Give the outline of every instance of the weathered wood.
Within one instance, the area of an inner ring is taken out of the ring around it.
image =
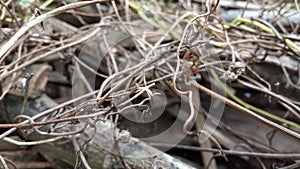
[[[119,143],[119,151],[123,158],[114,155],[110,152],[117,152],[112,141],[112,127],[113,127],[109,121],[103,122],[98,121],[94,125],[97,129],[95,135],[94,134],[95,128],[90,126],[85,129],[82,134],[75,136],[81,146],[86,143],[88,144],[84,152],[89,164],[93,168],[109,168],[122,167],[121,160],[122,158],[126,164],[133,168],[151,168],[155,167],[172,168],[192,168],[192,167],[158,150],[135,138],[131,137],[130,138],[128,143]],[[60,142],[35,146],[42,155],[51,162],[58,167],[63,168],[67,166],[74,166],[76,159],[76,152],[69,136],[62,142]],[[23,99],[20,97],[9,95],[1,102],[0,109],[0,114],[3,119],[3,115],[7,121],[11,123],[18,114],[20,112]],[[34,100],[30,100],[24,113],[30,116],[34,116],[40,112],[56,105],[50,98],[43,94],[42,96]],[[36,141],[50,137],[42,136],[36,133],[31,134],[26,136],[28,140]],[[65,130],[71,130],[80,128],[86,121],[93,122],[92,120],[87,119],[84,121],[80,121],[80,123],[72,125],[70,128],[62,128]],[[93,138],[90,142],[86,142],[92,137]],[[30,128],[25,130],[30,133]],[[116,129],[116,133],[119,133],[119,129]],[[24,131],[25,129],[20,129]]]
[[[20,77],[20,78],[15,78],[17,79],[13,82],[11,77],[7,78],[3,84],[3,90],[6,90],[9,86],[10,88],[9,84],[11,83],[13,84],[10,89],[8,93],[19,96],[25,96],[26,93],[29,98],[35,98],[41,95],[42,93],[45,89],[46,84],[48,80],[48,75],[52,67],[47,64],[34,64],[25,69],[22,73],[19,73]],[[29,80],[28,89],[24,89],[26,88],[26,86],[22,87],[19,87],[17,83],[25,73],[33,74],[32,78]],[[24,92],[27,90],[28,93]]]

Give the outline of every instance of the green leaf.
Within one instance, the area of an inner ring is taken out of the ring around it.
[[[32,3],[36,0],[19,0],[17,1],[21,6],[25,7],[29,7],[31,4]]]

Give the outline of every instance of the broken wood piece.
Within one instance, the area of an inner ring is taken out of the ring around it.
[[[89,125],[86,127],[82,133],[76,135],[76,139],[86,157],[89,164],[92,168],[113,168],[117,166],[122,167],[121,161],[124,160],[125,164],[133,168],[154,168],[152,167],[161,168],[194,168],[189,165],[184,163],[157,149],[152,147],[136,138],[130,137],[127,144],[126,142],[118,144],[118,150],[121,155],[121,157],[115,154],[115,146],[112,141],[113,127],[109,121],[96,121],[92,119],[85,119],[78,121],[81,123],[69,125],[61,129],[64,131],[71,131],[76,130],[86,123],[88,124],[94,122],[93,126]],[[76,152],[69,136],[66,136],[65,140],[56,143],[52,143],[35,146],[40,153],[48,160],[58,167],[62,168],[74,166],[76,161]],[[23,99],[23,98],[11,95],[7,95],[0,105],[0,118],[5,118],[10,123],[14,122],[13,119],[17,116],[20,111]],[[33,116],[56,105],[51,98],[44,95],[33,100],[30,100],[25,110],[26,115]],[[53,136],[44,136],[35,132],[27,136],[27,139],[33,141],[41,140]],[[20,130],[29,134],[33,129],[27,128]],[[119,133],[120,129],[115,129],[116,133]],[[85,144],[87,146],[83,148]]]
[[[25,88],[28,87],[27,91],[28,93],[27,94],[29,98],[35,98],[41,95],[41,94],[44,90],[48,79],[48,75],[52,67],[46,64],[35,64],[30,66],[23,71],[20,76],[21,76],[18,80],[22,83],[20,87],[16,82],[11,82],[11,77],[5,80],[4,84],[3,85],[3,89],[5,89],[9,87],[9,83],[13,83],[13,84],[8,93],[18,96],[22,96],[23,97],[26,95]],[[26,86],[27,80],[26,82],[27,79],[23,77],[26,73],[28,74],[32,74],[32,76],[28,82],[28,86]]]

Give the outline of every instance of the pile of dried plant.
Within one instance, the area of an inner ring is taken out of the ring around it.
[[[239,156],[253,167],[270,168],[271,166],[279,168],[295,168],[300,165],[300,133],[299,62],[300,48],[298,4],[284,1],[274,2],[214,1],[120,1],[102,0],[80,1],[45,1],[41,2],[21,1],[16,2],[0,0],[0,79],[1,85],[0,128],[5,128],[0,136],[0,140],[20,146],[32,146],[56,168],[78,167],[93,168],[187,168],[203,166],[210,169],[215,169],[219,165],[226,165],[237,168],[230,157]],[[201,151],[200,163],[182,162],[162,152],[172,148],[179,151]],[[19,165],[0,155],[0,166],[7,168]],[[221,159],[228,161],[220,164]],[[15,139],[16,131],[19,139]]]

